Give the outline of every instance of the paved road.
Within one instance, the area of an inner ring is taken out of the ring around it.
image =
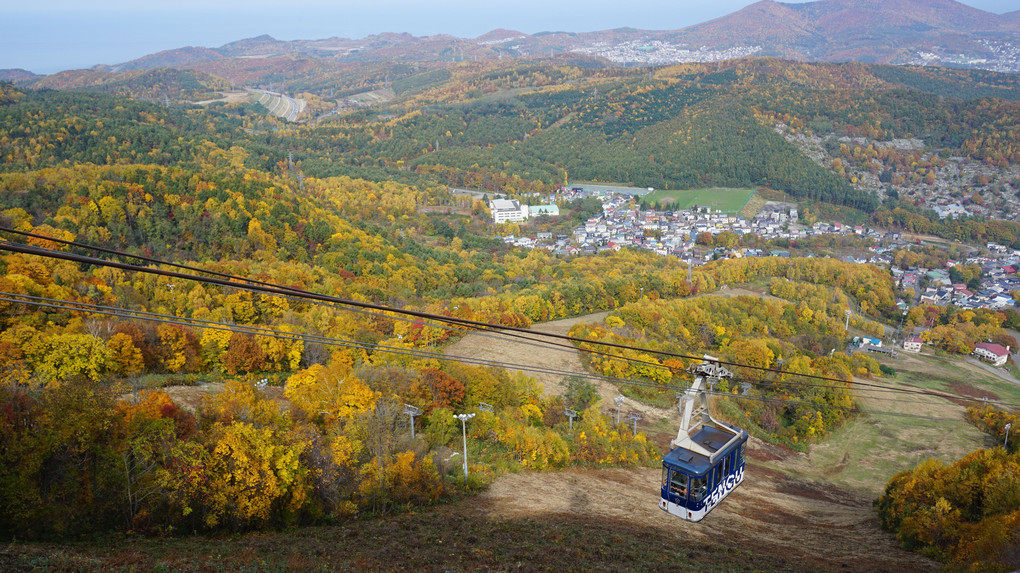
[[[971,356],[967,356],[966,360],[971,363],[976,365],[988,372],[997,376],[1005,381],[1020,385],[1020,381],[1013,377],[1011,373],[1007,370],[1005,368],[993,366],[983,361]]]
[[[258,89],[249,89],[248,91],[262,94],[266,94],[274,97],[279,98],[274,106],[269,110],[269,114],[278,116],[293,122],[296,121],[302,110],[301,102],[284,94]]]
[[[1012,358],[1013,362],[1020,368],[1020,333],[1013,331],[1007,330],[1007,333],[1014,337],[1018,342],[1015,348],[1010,349],[1013,351]]]

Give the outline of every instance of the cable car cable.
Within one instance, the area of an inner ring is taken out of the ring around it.
[[[421,350],[406,349],[323,336],[294,333],[247,325],[229,325],[207,321],[140,311],[127,311],[116,307],[112,307],[15,294],[15,296],[37,300],[23,300],[2,296],[10,293],[0,293],[0,302],[12,302],[72,311],[88,312],[183,326],[190,326],[295,340],[320,342],[329,345],[377,351],[392,354],[457,362],[475,365],[594,379],[619,384],[663,389],[684,390],[685,386],[613,377],[583,372],[575,372],[518,364],[456,356]],[[808,407],[816,409],[836,409],[856,414],[877,414],[940,421],[959,421],[959,419],[874,410],[785,398],[739,394],[707,390],[707,394],[715,397],[748,399],[771,403]],[[58,304],[64,301],[71,304]],[[132,316],[136,313],[142,316]]]
[[[187,274],[95,258],[28,246],[17,243],[0,243],[0,249],[16,252],[60,259],[145,273],[154,274],[236,288],[242,288],[284,296],[288,294],[345,305],[407,315],[491,331],[498,331],[502,335],[513,332],[565,340],[579,344],[593,344],[613,348],[624,349],[690,360],[702,361],[703,357],[650,349],[642,349],[628,345],[531,330],[519,327],[508,326],[417,311],[329,296],[273,284],[237,284],[221,278],[205,278]],[[781,372],[770,368],[748,365],[719,359],[719,364],[781,374]],[[801,377],[841,382],[839,379],[811,374],[796,374]],[[659,363],[643,362],[649,366],[662,367]],[[242,281],[247,279],[227,275]],[[165,263],[173,267],[175,263]]]
[[[507,327],[494,324],[427,313],[344,299],[259,281],[222,273],[216,273],[222,276],[243,281],[260,283],[247,287],[253,290],[275,294],[376,309],[385,312],[411,315],[419,318],[485,328],[478,333],[491,332],[501,335],[509,335],[504,330],[568,340],[581,344],[588,343],[641,352],[665,355],[701,361],[703,357],[692,356],[620,344],[542,332],[516,327]],[[168,276],[234,288],[244,288],[244,286],[221,279],[213,279],[101,259],[38,248],[15,243],[0,243],[0,248],[17,252],[117,268],[138,272]],[[769,368],[719,360],[719,364],[805,378],[856,384],[863,387],[873,387],[888,391],[911,393],[931,393],[883,387],[866,383],[810,374],[786,372]],[[532,342],[606,356],[614,359],[668,369],[665,365],[623,357],[589,349],[585,349],[522,337]],[[72,243],[40,235],[29,234],[37,238]],[[75,247],[102,249],[80,243],[73,243]],[[146,260],[165,263],[171,266],[182,266],[155,259],[147,258]],[[114,251],[113,253],[131,257],[136,255]],[[0,226],[0,230],[10,230]],[[27,234],[17,230],[17,234]],[[106,253],[112,250],[101,249]],[[193,270],[197,267],[185,267]]]

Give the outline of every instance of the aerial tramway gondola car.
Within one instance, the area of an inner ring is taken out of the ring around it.
[[[741,428],[716,420],[711,416],[705,384],[707,379],[717,380],[724,377],[731,377],[733,374],[706,355],[706,362],[690,368],[696,375],[695,381],[680,400],[681,425],[676,439],[671,441],[671,450],[663,460],[660,508],[685,520],[696,522],[701,520],[738,486],[744,480],[744,453],[749,434]]]

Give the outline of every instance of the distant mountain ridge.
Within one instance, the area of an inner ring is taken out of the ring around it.
[[[444,34],[420,37],[405,33],[382,33],[358,39],[336,38],[284,41],[265,35],[235,41],[216,48],[188,47],[164,51],[116,65],[98,65],[87,71],[60,72],[62,83],[79,87],[97,72],[121,73],[167,67],[204,72],[238,85],[289,84],[313,90],[316,82],[306,79],[333,72],[346,66],[376,63],[381,66],[445,66],[462,61],[556,57],[561,62],[587,66],[650,65],[726,60],[751,55],[820,62],[852,61],[920,65],[937,64],[1020,73],[1020,10],[998,15],[951,0],[820,0],[800,4],[761,0],[726,16],[677,30],[655,31],[622,28],[585,33],[547,32],[532,34],[499,28],[475,38],[466,39]],[[0,70],[0,79],[6,78],[22,85],[54,84],[22,71]]]
[[[760,45],[764,55],[773,55],[808,61],[836,61],[849,60],[882,63],[907,63],[916,52],[937,50],[941,47],[955,52],[969,48],[975,57],[988,55],[988,48],[980,40],[1020,41],[1020,18],[1016,14],[1000,16],[951,0],[823,0],[799,4],[761,0],[732,14],[678,31],[677,39],[691,43],[724,44],[750,43]]]

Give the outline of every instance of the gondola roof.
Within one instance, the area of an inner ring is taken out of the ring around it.
[[[664,463],[681,469],[691,474],[704,474],[712,467],[708,456],[680,447],[676,447],[664,457]],[[745,433],[739,428],[733,427],[732,431],[727,431],[707,425],[701,427],[692,437],[692,440],[701,445],[709,451],[714,453],[725,446],[733,437],[734,433]]]

